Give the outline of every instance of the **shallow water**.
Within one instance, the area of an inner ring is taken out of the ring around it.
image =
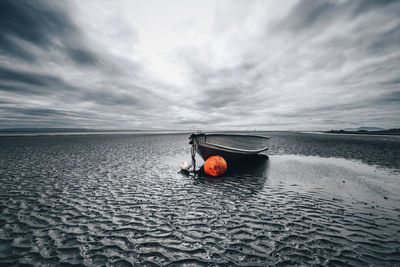
[[[99,266],[104,264],[121,265],[258,265],[262,266],[279,264],[385,266],[400,265],[400,206],[399,173],[400,137],[340,136],[273,132],[269,160],[261,160],[246,166],[229,167],[229,174],[220,178],[186,176],[179,173],[179,161],[190,159],[190,149],[186,134],[156,135],[127,134],[0,137],[0,264],[30,263],[36,265],[50,265],[65,263]]]

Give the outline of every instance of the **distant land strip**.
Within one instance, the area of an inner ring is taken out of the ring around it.
[[[335,130],[325,131],[325,133],[342,134],[358,134],[377,135],[400,135],[400,128],[395,128],[391,129],[381,130],[376,131],[360,130],[355,131],[341,130]]]

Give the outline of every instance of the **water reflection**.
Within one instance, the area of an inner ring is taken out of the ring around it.
[[[194,184],[202,184],[205,186],[211,186],[223,192],[227,197],[245,199],[254,196],[263,189],[266,180],[268,176],[269,162],[268,156],[264,155],[261,155],[253,159],[241,162],[237,162],[233,165],[229,166],[227,172],[222,177],[213,177],[204,173],[203,165],[200,169],[199,173],[193,177]]]

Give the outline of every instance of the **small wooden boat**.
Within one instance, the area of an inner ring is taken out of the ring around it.
[[[217,155],[222,157],[228,161],[234,161],[256,157],[260,153],[269,149],[269,143],[270,137],[258,135],[239,134],[217,133],[193,133],[189,138],[191,144],[195,146],[198,154],[206,161],[211,156]]]

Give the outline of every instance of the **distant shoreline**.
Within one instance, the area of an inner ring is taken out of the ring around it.
[[[353,131],[341,130],[336,130],[324,131],[324,133],[337,134],[349,134],[368,135],[400,135],[400,129],[389,129],[387,130],[370,131],[364,130]]]
[[[15,136],[46,136],[69,135],[92,135],[115,134],[167,134],[188,133],[183,131],[163,130],[106,130],[92,129],[70,128],[10,128],[8,129],[0,129],[0,137]]]
[[[48,132],[55,133],[60,132],[64,133],[71,132],[83,132],[81,133],[88,132],[140,132],[147,131],[145,132],[160,131],[174,131],[172,130],[161,130],[147,129],[143,129],[139,130],[135,129],[130,130],[130,129],[99,129],[77,128],[3,128],[5,129],[0,129],[0,132],[15,133],[25,133],[23,132],[32,133],[44,133]]]

